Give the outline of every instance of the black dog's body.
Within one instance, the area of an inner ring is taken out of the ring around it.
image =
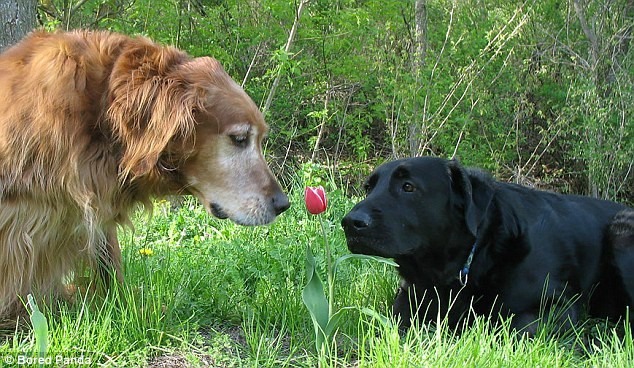
[[[366,184],[367,198],[355,206],[342,222],[351,252],[395,258],[403,281],[393,306],[394,312],[406,327],[415,313],[420,320],[434,320],[446,314],[450,325],[456,326],[471,306],[476,313],[493,316],[514,314],[514,327],[524,328],[539,319],[540,308],[555,302],[565,306],[562,323],[576,322],[582,307],[587,307],[590,316],[615,318],[625,315],[626,307],[634,303],[634,241],[634,210],[617,203],[579,196],[563,195],[496,181],[480,171],[464,168],[455,161],[427,157],[399,160],[382,165],[370,176]],[[460,273],[465,268],[469,276]],[[534,332],[534,324],[527,329]]]

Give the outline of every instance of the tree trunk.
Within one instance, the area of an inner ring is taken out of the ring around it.
[[[415,0],[415,44],[412,67],[412,72],[415,77],[417,88],[421,83],[421,79],[426,60],[427,46],[427,13],[426,0]],[[409,144],[410,156],[418,155],[421,144],[422,137],[424,130],[425,120],[424,111],[419,113],[418,104],[415,97],[413,114],[414,118],[409,127]],[[396,157],[396,151],[392,154]]]
[[[37,0],[0,0],[0,51],[16,43],[34,28],[36,24],[36,18]]]
[[[631,40],[632,26],[627,23],[614,29],[610,27],[609,20],[602,14],[597,15],[588,11],[590,1],[578,0],[573,0],[572,4],[581,29],[588,42],[588,55],[587,70],[597,97],[592,113],[596,115],[615,116],[626,116],[626,112],[611,102],[620,99],[621,94],[619,85],[632,85],[626,81],[621,81],[619,75],[620,70],[625,69],[623,60],[627,58]],[[611,125],[609,118],[604,117],[605,121],[600,121],[588,137],[589,147],[595,147],[588,160],[588,191],[591,196],[606,199],[611,197],[610,189],[615,187],[612,183],[621,181],[613,176],[619,163],[613,162],[615,148],[620,147],[618,135],[619,128]],[[623,19],[631,19],[634,12],[634,0],[628,0],[610,10],[614,12],[623,12]]]
[[[415,7],[416,38],[416,54],[414,59],[415,67],[415,72],[421,71],[425,64],[427,49],[427,15],[426,0],[416,0]]]
[[[599,49],[599,43],[598,38],[592,27],[588,23],[585,16],[584,11],[586,4],[581,4],[579,0],[573,0],[573,7],[581,28],[589,43],[589,55],[588,59],[591,73],[594,85],[600,90],[603,86],[603,81],[598,71]],[[593,197],[597,198],[600,196],[599,187],[595,179],[592,167],[588,167],[588,193]],[[592,137],[597,140],[599,148],[603,143],[603,135],[600,130],[597,135]],[[589,166],[593,166],[591,162]]]

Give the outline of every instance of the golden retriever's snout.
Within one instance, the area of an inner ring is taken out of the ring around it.
[[[250,226],[254,226],[270,224],[280,215],[290,207],[290,200],[274,177],[271,177],[272,181],[267,186],[256,192],[246,190],[238,191],[228,191],[226,192],[221,189],[217,189],[215,193],[223,195],[214,195],[212,201],[207,201],[204,196],[196,192],[192,193],[197,195],[206,206],[209,213],[219,219],[228,219],[240,225]]]
[[[211,202],[207,204],[208,212],[217,218],[223,220],[228,219],[240,225],[251,226],[265,225],[271,223],[280,215],[290,207],[289,199],[285,193],[280,190],[271,195],[259,200],[253,198],[245,202],[246,207],[239,206],[237,210],[232,206],[236,203],[230,203],[223,205],[217,202]]]

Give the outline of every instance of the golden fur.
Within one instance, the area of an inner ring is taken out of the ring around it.
[[[115,33],[83,31],[49,33],[37,31],[0,55],[0,319],[11,317],[24,309],[20,299],[33,292],[42,299],[64,295],[64,285],[81,264],[87,264],[102,272],[112,270],[122,280],[120,249],[117,240],[117,226],[128,223],[128,214],[137,203],[150,204],[150,197],[172,194],[193,194],[215,215],[247,226],[269,223],[289,206],[288,201],[262,157],[261,142],[268,129],[259,110],[247,95],[226,73],[218,62],[211,57],[193,58],[175,48],[158,45],[143,37],[132,38]]]

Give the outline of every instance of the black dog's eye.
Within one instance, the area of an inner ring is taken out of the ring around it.
[[[370,185],[369,183],[365,183],[363,186],[363,190],[366,195],[370,192],[371,188],[370,189]]]
[[[373,174],[365,181],[363,185],[363,189],[365,193],[366,196],[373,190],[376,185],[378,180],[377,175]]]
[[[415,191],[416,189],[414,185],[410,183],[407,182],[403,184],[402,188],[404,192],[406,192],[410,193]]]
[[[242,134],[240,135],[230,135],[231,140],[233,144],[237,147],[241,148],[245,148],[247,146],[248,142],[248,135],[246,134]]]

